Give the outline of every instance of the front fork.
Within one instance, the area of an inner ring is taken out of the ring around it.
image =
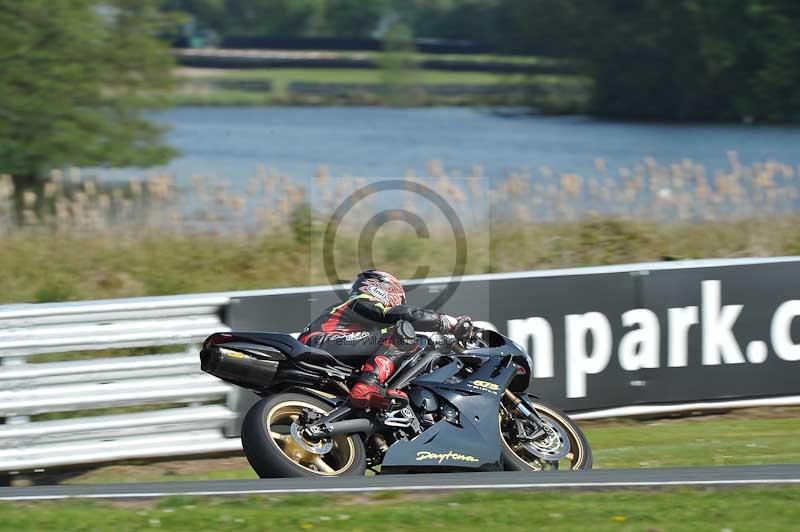
[[[532,405],[528,403],[524,397],[519,397],[508,389],[504,390],[504,396],[509,402],[511,406],[511,410],[519,413],[522,417],[533,425],[533,430],[528,429],[520,418],[515,417],[514,420],[519,438],[534,440],[546,434],[543,425],[543,421]]]

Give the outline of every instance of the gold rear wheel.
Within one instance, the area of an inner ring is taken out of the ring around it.
[[[353,442],[355,436],[337,436],[331,439],[314,442],[305,439],[296,428],[298,419],[305,411],[313,411],[325,415],[326,411],[317,406],[305,401],[291,400],[278,404],[266,414],[265,426],[270,436],[285,457],[297,465],[312,473],[327,476],[336,476],[347,470],[352,465],[355,458],[355,446]]]
[[[308,477],[356,475],[363,475],[366,468],[366,454],[362,438],[358,434],[340,435],[318,441],[312,441],[303,437],[299,421],[305,412],[314,412],[325,415],[332,410],[332,406],[315,397],[303,394],[288,393],[273,396],[259,401],[253,405],[246,416],[242,426],[242,444],[248,461],[259,476],[265,478]]]

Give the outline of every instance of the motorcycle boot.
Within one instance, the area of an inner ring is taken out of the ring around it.
[[[409,405],[408,396],[402,391],[394,389],[388,389],[384,384],[395,368],[394,362],[386,355],[376,355],[363,365],[356,383],[351,388],[348,400],[351,406],[358,409],[368,409],[391,410],[401,409]]]

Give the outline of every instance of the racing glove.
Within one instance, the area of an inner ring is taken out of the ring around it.
[[[467,316],[452,317],[452,316],[442,314],[441,317],[442,323],[441,328],[442,332],[450,333],[459,338],[467,336],[470,332],[472,328],[472,321],[471,317]]]

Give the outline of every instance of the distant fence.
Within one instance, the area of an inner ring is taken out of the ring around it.
[[[379,61],[370,56],[361,53],[351,57],[329,52],[302,52],[279,50],[199,48],[195,49],[177,48],[172,51],[178,63],[185,67],[231,69],[275,68],[375,69],[380,67]],[[574,74],[578,71],[567,62],[553,62],[531,63],[495,60],[439,59],[431,58],[416,62],[419,68],[433,70],[482,72],[504,74],[548,74],[557,75]]]
[[[380,39],[370,38],[311,37],[267,37],[227,36],[220,42],[220,47],[234,49],[272,49],[295,50],[326,50],[349,51],[377,51],[383,49],[383,43]],[[429,39],[419,38],[414,40],[415,48],[419,51],[425,53],[456,54],[488,54],[494,51],[493,47],[486,44],[473,41],[463,40]]]
[[[444,97],[507,97],[512,96],[527,97],[558,92],[559,94],[582,95],[586,91],[583,87],[565,84],[542,85],[518,84],[426,84],[413,87],[418,92],[425,95]],[[378,83],[333,83],[311,82],[291,82],[288,86],[290,93],[301,96],[344,96],[356,93],[382,94],[389,90],[386,85]]]
[[[525,96],[533,92],[531,87],[523,84],[470,84],[466,85],[456,84],[438,84],[434,85],[421,85],[413,88],[420,93],[426,95],[445,97],[492,97]],[[386,85],[378,83],[329,83],[307,82],[291,82],[288,87],[291,94],[299,96],[316,96],[323,97],[346,96],[356,93],[379,95],[386,93],[388,89]]]
[[[534,354],[535,393],[584,418],[800,403],[800,289],[800,257],[676,262],[472,276],[465,277],[442,310],[454,314],[468,313],[507,334]],[[240,451],[237,426],[251,395],[199,371],[198,344],[211,332],[230,329],[296,332],[337,298],[329,286],[70,303],[0,306],[0,418],[0,471],[8,472],[87,465],[129,459],[193,456]],[[410,303],[423,304],[448,286],[448,278],[408,283]],[[148,348],[148,355],[124,350]]]

